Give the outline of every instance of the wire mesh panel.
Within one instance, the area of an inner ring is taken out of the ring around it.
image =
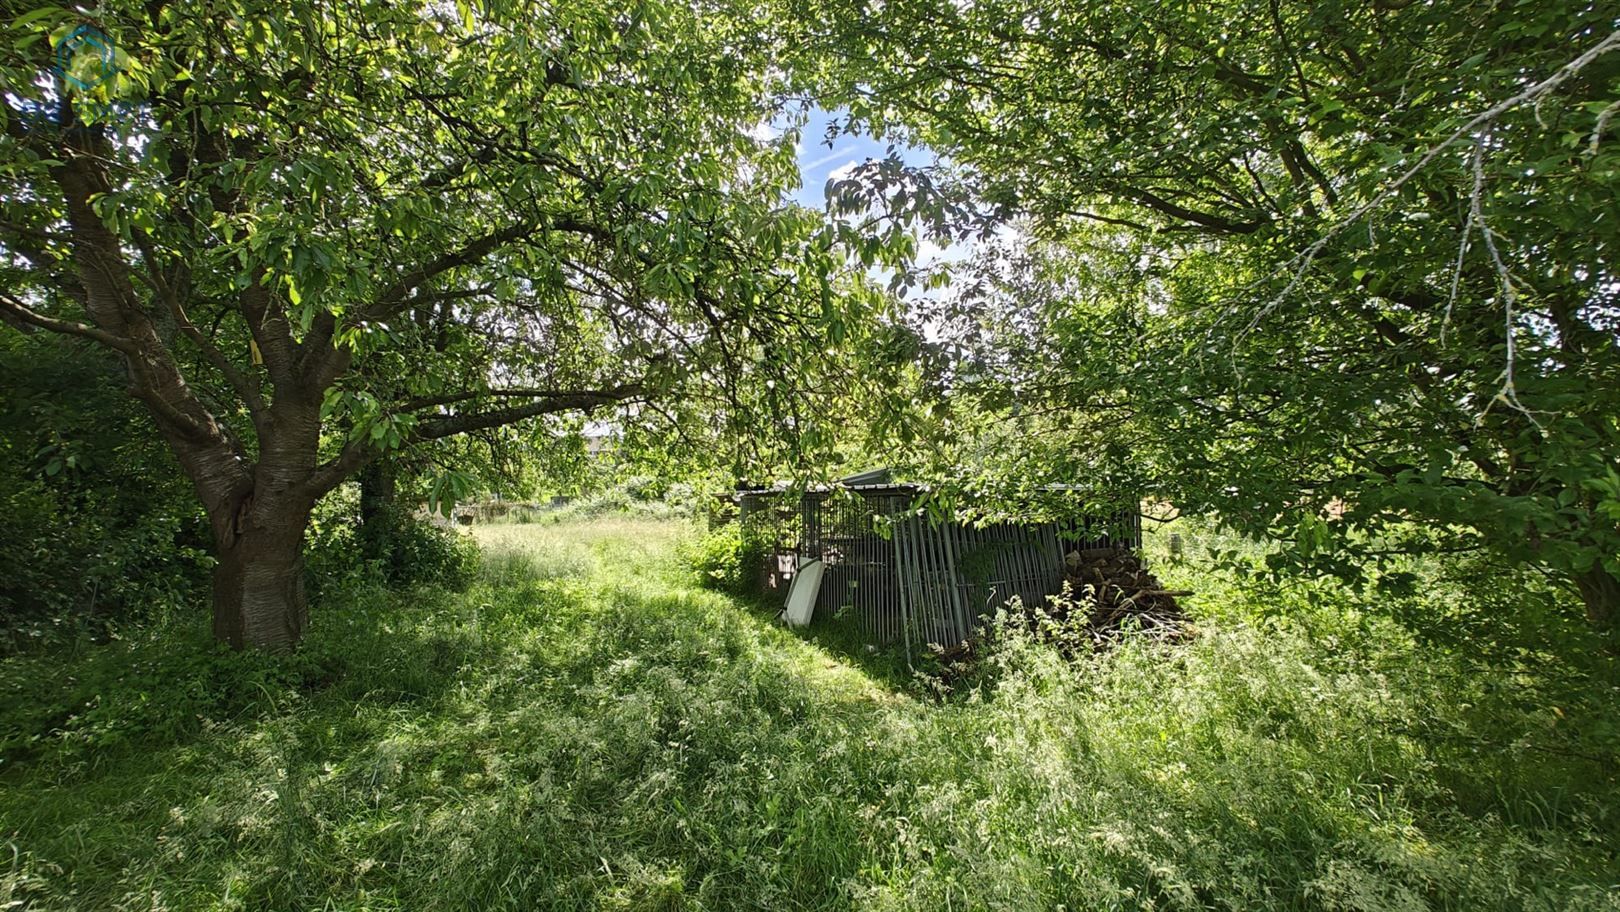
[[[836,618],[853,624],[867,641],[882,644],[904,640],[909,648],[930,643],[949,645],[970,638],[983,618],[1016,596],[1026,605],[1038,605],[1061,590],[1064,556],[1069,550],[1140,545],[1140,520],[1133,509],[1101,522],[1002,523],[971,527],[954,522],[936,523],[911,511],[918,487],[883,484],[822,489],[793,498],[780,492],[760,491],[739,494],[740,518],[750,537],[774,552],[775,585],[781,586],[803,560],[822,560],[823,576],[815,610],[818,618]]]
[[[888,642],[900,635],[899,609],[895,562],[889,540],[878,527],[883,517],[909,504],[910,492],[855,494],[831,492],[805,498],[812,518],[805,523],[803,554],[823,561],[824,571],[816,610],[824,616],[851,620],[865,637],[874,642]]]

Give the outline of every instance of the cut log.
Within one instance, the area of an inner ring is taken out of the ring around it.
[[[1084,626],[1093,637],[1100,640],[1113,636],[1129,623],[1166,636],[1180,636],[1185,628],[1185,618],[1176,599],[1194,594],[1189,590],[1168,589],[1142,565],[1139,557],[1127,548],[1073,550],[1065,556],[1067,594],[1052,605],[1049,612],[1059,620],[1084,618]]]

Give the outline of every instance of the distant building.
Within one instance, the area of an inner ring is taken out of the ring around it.
[[[585,425],[581,433],[586,445],[587,454],[593,458],[599,457],[612,446],[619,434],[617,428],[607,422],[589,421]]]

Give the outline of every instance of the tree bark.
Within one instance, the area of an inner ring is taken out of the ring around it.
[[[365,465],[358,474],[360,490],[359,510],[360,516],[359,538],[362,554],[369,560],[385,560],[391,556],[393,520],[392,512],[395,508],[397,488],[394,466],[387,457],[381,457]]]
[[[274,651],[288,650],[299,642],[308,622],[308,608],[305,594],[303,546],[311,507],[300,502],[255,504],[250,496],[241,509],[244,518],[238,530],[215,542],[217,562],[213,577],[213,630],[215,637],[236,649],[253,648]]]
[[[1617,616],[1620,612],[1620,579],[1603,568],[1601,564],[1595,564],[1592,568],[1576,576],[1575,583],[1585,606],[1589,621],[1597,630],[1614,635]]]
[[[261,433],[259,459],[252,469],[251,482],[236,490],[231,498],[209,502],[209,511],[215,539],[217,563],[213,582],[214,635],[237,649],[252,648],[279,652],[297,645],[308,623],[303,548],[313,505],[325,491],[307,483],[317,461],[320,429],[319,399],[305,389],[286,385],[278,389]]]

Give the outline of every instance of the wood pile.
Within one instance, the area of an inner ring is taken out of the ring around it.
[[[1154,575],[1144,568],[1138,555],[1128,548],[1111,548],[1069,552],[1064,562],[1068,596],[1053,607],[1058,619],[1076,619],[1083,613],[1086,628],[1095,638],[1103,639],[1128,625],[1170,637],[1178,637],[1185,631],[1186,619],[1176,599],[1190,595],[1191,591],[1167,589]]]

